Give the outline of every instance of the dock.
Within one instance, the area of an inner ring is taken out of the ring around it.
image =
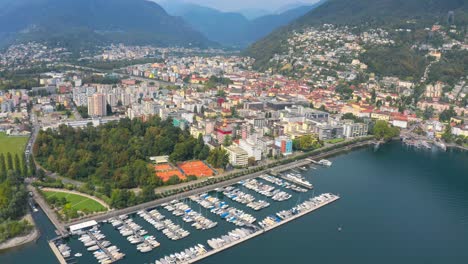
[[[297,181],[280,174],[280,175],[277,176],[280,177],[282,179],[295,184],[308,189],[313,189],[313,186],[311,185],[304,184],[303,182]]]
[[[251,234],[251,235],[245,237],[234,242],[223,246],[219,248],[208,251],[207,253],[196,258],[190,260],[184,263],[194,263],[211,256],[228,249],[246,241],[253,238],[258,236],[264,233],[266,231],[260,230],[256,232]]]
[[[264,229],[264,232],[267,232],[272,230],[278,227],[297,219],[303,216],[321,208],[336,201],[340,199],[340,197],[338,196],[336,197],[335,197],[329,201],[325,202],[324,203],[320,205],[305,211],[298,214],[294,216],[287,219],[282,220],[275,225]]]
[[[194,263],[223,251],[235,246],[248,240],[270,231],[292,221],[293,221],[301,217],[317,210],[340,199],[341,197],[337,196],[332,199],[317,206],[293,216],[287,219],[282,220],[273,226],[261,229],[256,229],[256,231],[250,235],[240,239],[234,242],[215,249],[209,251],[205,254],[198,257],[182,263]]]
[[[54,240],[52,240],[48,242],[49,245],[55,255],[57,259],[60,264],[67,264],[66,260],[64,258],[58,249],[54,242]]]
[[[88,231],[85,233],[87,234],[95,241],[97,246],[110,258],[112,262],[118,261],[116,260],[112,254],[108,251],[106,247],[104,247],[101,243],[94,235],[94,234]]]

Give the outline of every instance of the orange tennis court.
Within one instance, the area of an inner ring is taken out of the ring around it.
[[[164,181],[166,181],[170,179],[174,175],[178,177],[182,180],[186,178],[185,177],[179,170],[175,169],[174,170],[162,171],[156,172],[156,175],[162,179]]]
[[[204,162],[200,161],[189,161],[187,162],[181,163],[177,166],[184,172],[185,175],[192,175],[198,177],[209,177],[214,175],[214,171],[205,164]]]

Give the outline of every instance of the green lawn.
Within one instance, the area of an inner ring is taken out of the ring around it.
[[[67,201],[67,202],[71,204],[72,208],[73,208],[79,211],[83,211],[83,209],[87,209],[89,211],[94,212],[105,211],[107,210],[104,206],[97,202],[93,200],[83,196],[75,194],[71,194],[63,192],[49,191],[44,191],[44,195],[48,198],[54,196],[60,200],[63,196]]]
[[[5,156],[8,152],[12,153],[13,158],[17,153],[21,159],[21,155],[22,156],[29,138],[28,137],[24,137],[8,136],[4,133],[0,133],[0,153],[3,153]]]

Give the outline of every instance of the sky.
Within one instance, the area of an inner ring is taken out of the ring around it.
[[[218,9],[224,11],[235,11],[254,8],[257,9],[261,9],[270,11],[274,11],[282,7],[300,2],[301,3],[309,4],[317,2],[319,0],[169,0],[172,1],[184,1],[193,3]],[[155,0],[158,2],[163,0]]]

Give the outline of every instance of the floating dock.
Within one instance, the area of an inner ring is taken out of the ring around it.
[[[295,180],[287,177],[283,175],[278,175],[278,177],[280,177],[282,179],[295,184],[308,189],[313,189],[313,185],[308,185],[302,182],[298,181]]]
[[[267,232],[272,230],[287,223],[297,219],[303,216],[321,208],[336,201],[341,198],[338,196],[333,197],[335,198],[330,199],[330,200],[310,209],[293,216],[287,219],[284,219],[279,222],[273,226],[268,227],[264,229],[265,231],[263,232]]]
[[[250,235],[216,249],[210,250],[205,254],[193,259],[180,263],[194,263],[201,260],[223,251],[235,246],[248,240],[270,231],[292,221],[321,208],[340,199],[340,196],[336,196],[331,199],[319,205],[304,211],[298,214],[286,219],[284,219],[272,226],[261,229],[255,232]]]
[[[66,260],[64,258],[58,249],[53,240],[48,242],[49,245],[56,257],[60,264],[67,264]]]

